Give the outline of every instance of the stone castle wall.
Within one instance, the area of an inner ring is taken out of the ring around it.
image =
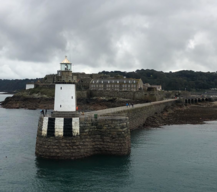
[[[113,97],[119,98],[135,100],[155,101],[163,100],[164,96],[164,92],[162,91],[151,91],[153,92],[141,91],[109,91],[91,90],[90,92],[90,96],[93,97],[110,97],[115,98]]]
[[[130,137],[129,122],[127,117],[101,117],[96,119],[84,116],[79,118],[79,132],[77,128],[75,133],[72,122],[75,120],[68,118],[48,118],[40,117],[38,125],[38,128],[36,144],[36,150],[35,152],[38,157],[56,159],[76,159],[98,154],[126,155],[130,153]]]

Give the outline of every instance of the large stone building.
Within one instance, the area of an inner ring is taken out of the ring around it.
[[[143,83],[141,79],[122,78],[117,79],[113,78],[110,78],[106,79],[92,79],[90,83],[90,90],[94,90],[109,91],[135,91],[142,90],[143,88]]]

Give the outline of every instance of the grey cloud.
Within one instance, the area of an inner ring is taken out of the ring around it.
[[[54,62],[54,57],[62,60],[65,54],[70,56],[71,61],[79,65],[91,67],[96,72],[104,66],[112,68],[109,70],[122,70],[127,71],[142,68],[151,68],[164,71],[175,70],[182,65],[185,70],[186,66],[183,61],[189,61],[188,69],[199,70],[195,68],[190,68],[197,65],[199,69],[215,70],[213,66],[217,62],[216,53],[216,43],[217,15],[213,9],[217,4],[215,1],[198,1],[194,0],[186,1],[176,1],[172,0],[158,1],[140,0],[136,1],[126,0],[113,0],[107,1],[95,0],[91,1],[83,0],[68,0],[60,1],[56,0],[52,1],[20,0],[15,4],[11,0],[0,9],[0,24],[1,28],[0,33],[0,58],[2,57],[22,63],[27,62],[35,63],[42,66],[44,62],[48,64]],[[191,50],[187,50],[190,39],[193,43],[195,36],[199,33],[205,33],[205,42],[200,41]]]

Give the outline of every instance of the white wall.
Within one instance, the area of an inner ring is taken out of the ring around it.
[[[34,88],[34,84],[26,84],[26,90],[29,89]]]
[[[54,107],[54,111],[76,111],[76,94],[75,85],[73,84],[56,84],[55,87],[55,98]]]

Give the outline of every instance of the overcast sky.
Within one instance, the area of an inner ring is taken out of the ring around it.
[[[6,1],[1,1],[0,10],[0,79],[29,78],[43,77],[47,74],[54,74],[60,68],[59,64],[67,54],[69,60],[73,63],[73,71],[77,72],[96,73],[103,70],[109,70],[134,71],[137,69],[154,69],[160,71],[176,71],[180,70],[209,71],[217,71],[217,0],[190,0],[186,1],[180,0],[98,0],[8,0]]]

